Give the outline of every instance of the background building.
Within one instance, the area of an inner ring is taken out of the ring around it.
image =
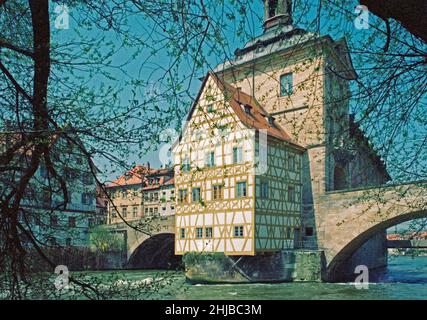
[[[52,170],[48,170],[45,160],[43,159],[38,169],[27,185],[21,203],[19,219],[24,228],[31,232],[40,245],[51,246],[89,246],[89,235],[90,221],[96,218],[95,190],[96,186],[93,171],[97,171],[91,160],[84,155],[78,146],[62,137],[58,135],[52,137],[49,155],[52,167],[56,173],[56,177],[52,174]],[[0,182],[2,195],[12,189],[17,177],[2,176]],[[16,163],[26,166],[32,158],[32,149],[25,152],[19,151],[16,155]],[[7,136],[2,136],[2,143],[11,143],[18,138],[12,134]],[[60,179],[66,187],[68,201],[65,205],[64,188],[61,186]]]
[[[173,174],[172,169],[165,168],[161,169],[153,169],[147,164],[146,166],[138,165],[105,187],[113,202],[108,204],[108,223],[110,224],[123,222],[122,218],[127,221],[134,221],[139,219],[143,216],[156,215],[169,215],[174,213],[173,180]]]

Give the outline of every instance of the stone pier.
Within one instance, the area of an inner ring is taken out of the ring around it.
[[[253,256],[227,256],[221,253],[194,253],[186,254],[183,259],[185,264],[185,271],[187,279],[193,283],[240,283],[263,282],[290,282],[294,281],[309,282],[319,282],[325,279],[326,263],[325,256],[323,251],[315,250],[282,250],[284,251],[260,254]]]

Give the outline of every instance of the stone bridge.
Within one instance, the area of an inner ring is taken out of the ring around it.
[[[367,189],[351,190],[328,192],[317,196],[314,200],[314,205],[317,234],[316,242],[317,248],[324,251],[326,260],[326,280],[333,281],[338,280],[338,276],[347,272],[342,269],[349,257],[367,241],[376,235],[397,224],[419,218],[427,217],[427,182],[384,186]],[[151,227],[144,232],[138,231],[123,223],[109,225],[114,232],[123,234],[127,247],[127,268],[162,268],[169,267],[163,263],[176,264],[180,263],[180,257],[174,255],[174,229],[175,223],[174,216],[168,216],[158,218],[150,223]]]
[[[404,249],[411,248],[419,248],[426,249],[427,247],[427,240],[388,240],[387,242],[387,246],[388,248],[401,249],[406,248]]]
[[[397,224],[410,220],[427,217],[427,182],[384,186],[368,189],[328,192],[318,196],[315,200],[315,212],[317,231],[317,240],[319,248],[324,250],[326,258],[326,280],[336,280],[338,275],[342,274],[342,268],[348,258],[368,240],[374,236]]]
[[[109,225],[110,230],[123,236],[123,240],[127,249],[127,261],[125,266],[129,268],[173,268],[180,263],[180,257],[174,256],[174,234],[175,220],[173,215],[171,216],[150,217],[151,219],[145,223],[142,231],[138,231],[138,226],[130,221],[129,226],[123,222]]]

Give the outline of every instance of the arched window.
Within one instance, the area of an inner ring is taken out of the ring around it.
[[[269,0],[268,3],[268,14],[269,18],[276,16],[276,13],[278,5],[278,0]]]

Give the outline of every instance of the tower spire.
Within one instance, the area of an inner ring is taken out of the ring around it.
[[[271,28],[279,25],[284,26],[292,24],[292,0],[264,0],[264,32]]]

